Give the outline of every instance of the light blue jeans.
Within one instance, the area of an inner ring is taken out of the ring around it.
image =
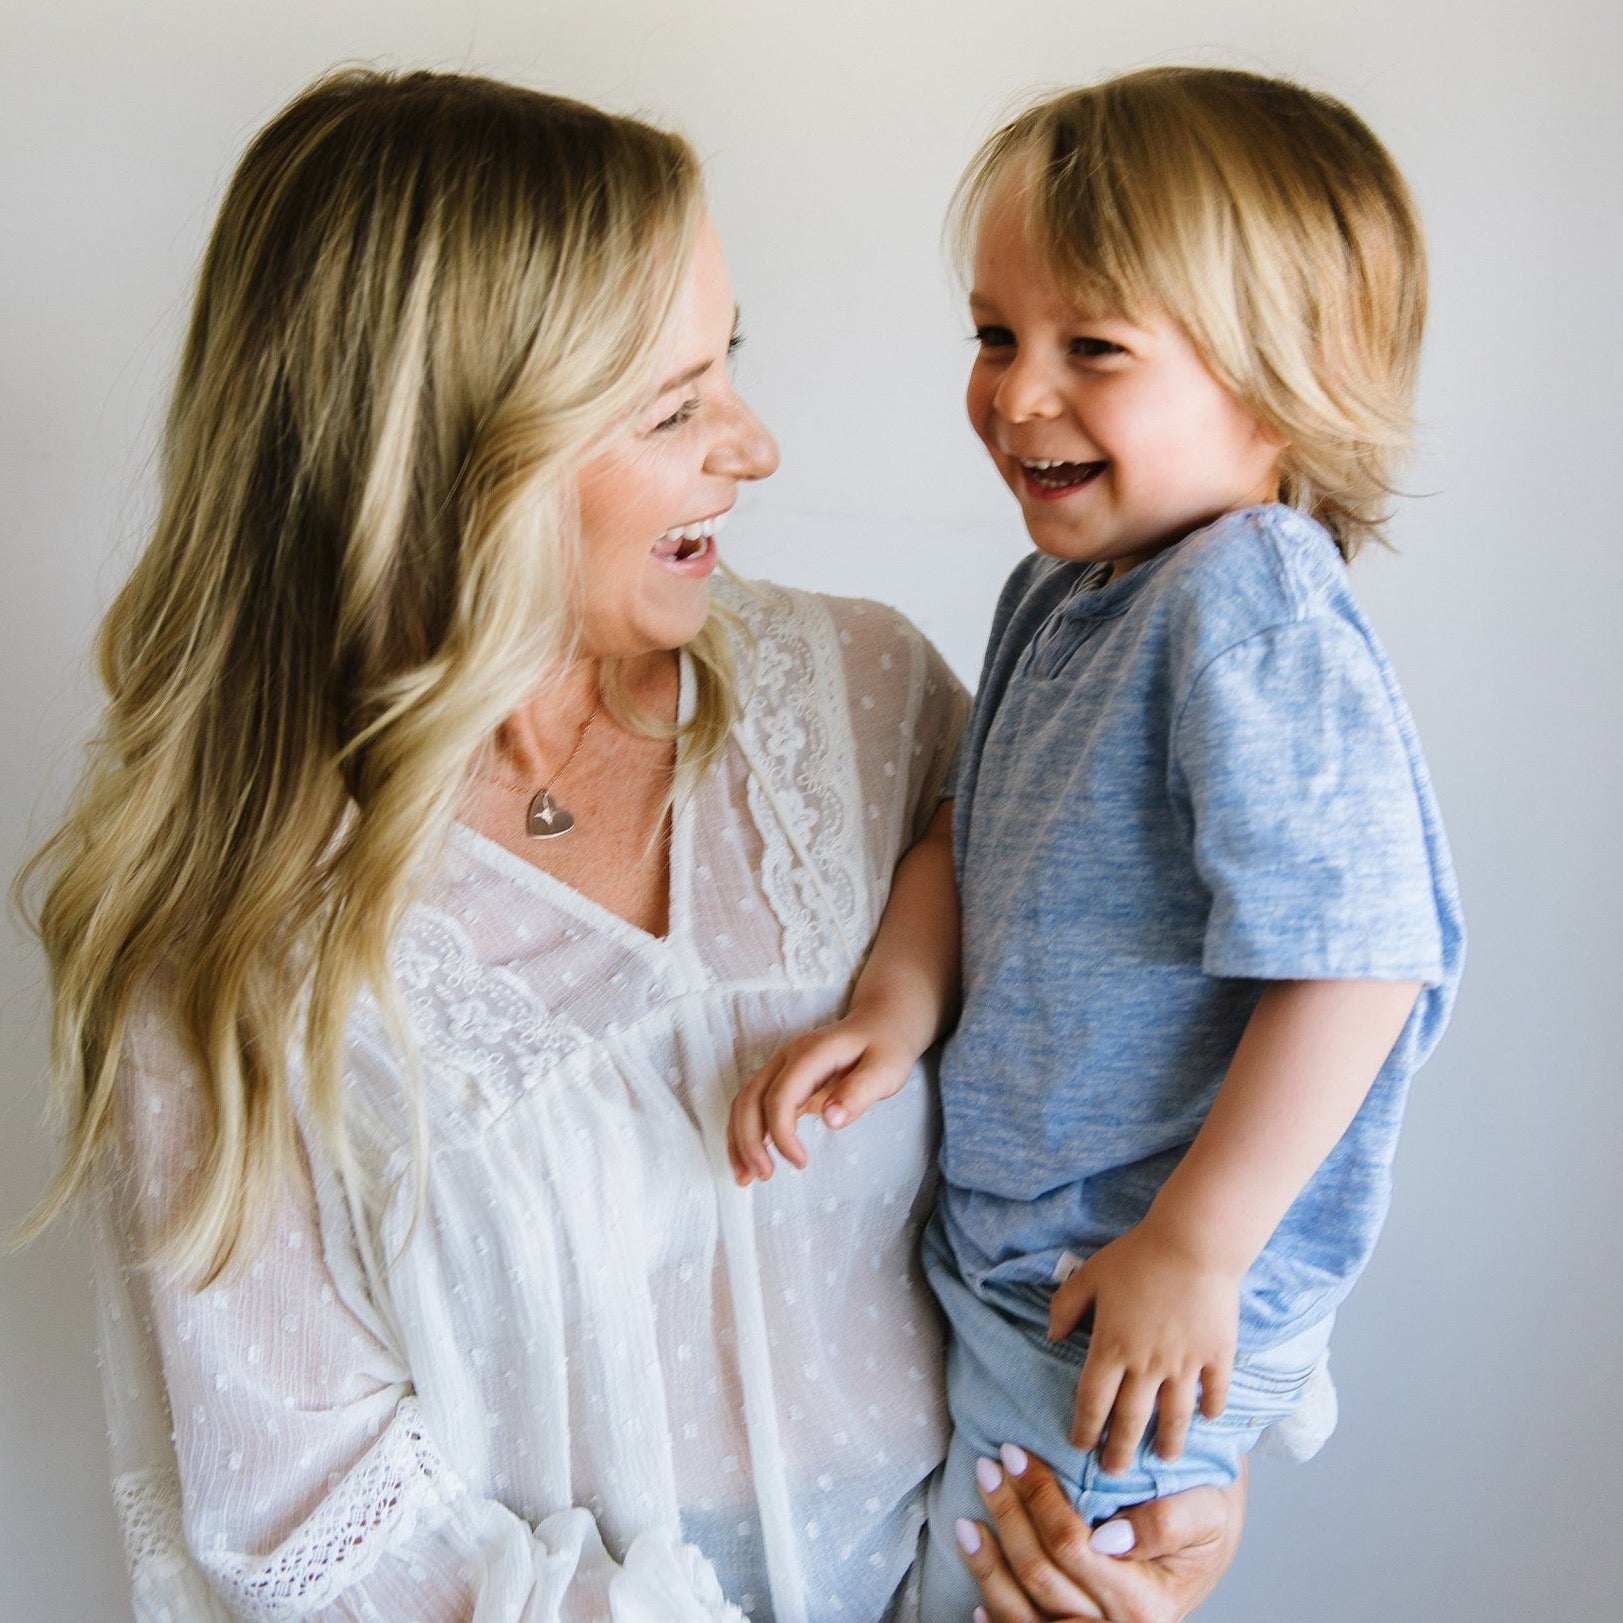
[[[1056,1345],[1046,1337],[1046,1306],[1033,1294],[1028,1316],[1001,1312],[972,1291],[958,1275],[936,1219],[924,1231],[924,1269],[948,1319],[947,1390],[953,1433],[946,1460],[930,1485],[921,1615],[931,1623],[961,1623],[980,1602],[979,1592],[958,1554],[954,1530],[958,1518],[987,1519],[973,1471],[979,1457],[997,1457],[1001,1444],[1014,1443],[1048,1462],[1082,1516],[1094,1525],[1130,1505],[1199,1485],[1228,1486],[1264,1429],[1292,1413],[1328,1342],[1333,1315],[1277,1347],[1236,1361],[1224,1414],[1213,1422],[1196,1415],[1180,1458],[1169,1463],[1152,1452],[1153,1427],[1149,1427],[1131,1468],[1121,1476],[1102,1473],[1095,1453],[1072,1447],[1068,1434],[1087,1343],[1080,1333]]]

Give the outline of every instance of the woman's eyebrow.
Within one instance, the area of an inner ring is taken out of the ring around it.
[[[709,370],[713,363],[711,360],[705,360],[693,366],[684,372],[667,380],[659,386],[656,398],[672,392],[692,382]]]
[[[714,363],[708,359],[694,365],[681,374],[672,377],[660,385],[654,398],[659,398],[694,381],[705,373]],[[741,314],[739,306],[735,304],[733,314],[734,319],[727,346],[729,354],[738,347],[742,340],[740,328]]]

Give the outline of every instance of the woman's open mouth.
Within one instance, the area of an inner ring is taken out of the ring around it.
[[[684,574],[706,574],[714,567],[717,557],[716,538],[728,515],[724,512],[699,521],[672,527],[659,537],[653,549],[655,558],[665,566]]]
[[[1064,497],[1094,481],[1109,466],[1106,460],[1079,462],[1040,459],[1018,459],[1026,491],[1039,499],[1049,500]]]

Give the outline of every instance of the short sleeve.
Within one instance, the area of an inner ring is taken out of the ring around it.
[[[1317,616],[1268,628],[1219,653],[1197,674],[1173,722],[1170,788],[1191,819],[1195,866],[1212,895],[1201,967],[1214,976],[1272,979],[1352,978],[1439,981],[1444,971],[1438,904],[1410,743],[1388,675],[1359,628],[1333,617]]]

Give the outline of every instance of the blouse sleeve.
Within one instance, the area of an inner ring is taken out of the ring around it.
[[[725,1601],[704,1557],[660,1528],[637,1535],[620,1563],[611,1559],[588,1511],[569,1508],[533,1526],[500,1502],[468,1491],[442,1453],[381,1319],[349,1303],[330,1264],[307,1164],[285,1191],[260,1244],[212,1284],[197,1290],[138,1262],[162,1230],[196,1155],[198,1108],[177,1055],[148,1029],[123,1067],[121,1151],[101,1180],[95,1221],[104,1377],[111,1425],[115,1496],[124,1530],[139,1620],[343,1619],[369,1623],[584,1623],[717,1623],[743,1616]]]
[[[838,629],[857,744],[857,765],[870,822],[886,822],[885,808],[893,808],[897,826],[874,830],[877,848],[888,851],[892,864],[924,831],[942,798],[950,793],[950,776],[971,703],[965,689],[937,650],[903,615],[883,605],[860,600],[830,599],[829,605]]]

